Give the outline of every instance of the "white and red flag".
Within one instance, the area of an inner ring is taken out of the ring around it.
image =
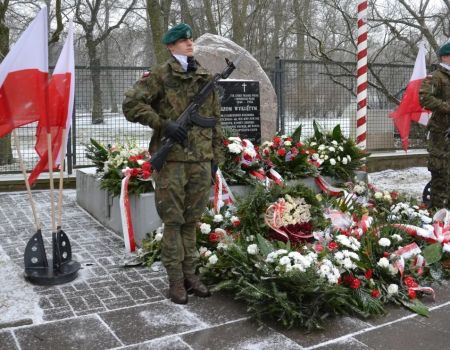
[[[409,143],[408,141],[411,121],[417,122],[426,126],[432,112],[420,106],[419,92],[422,81],[426,78],[426,62],[425,57],[426,51],[424,43],[419,43],[419,51],[415,63],[413,73],[407,87],[399,106],[394,112],[390,113],[390,116],[393,120],[396,127],[399,132],[404,150],[407,151]]]
[[[68,134],[71,125],[74,99],[75,76],[74,63],[73,32],[73,25],[70,21],[69,26],[68,35],[52,75],[49,85],[48,91],[49,99],[47,116],[40,119],[36,133],[36,139],[35,150],[39,155],[40,159],[29,177],[29,182],[31,186],[42,172],[49,169],[49,165],[47,135],[51,133],[52,147],[52,156],[53,160],[52,164],[56,167],[61,163],[61,149],[65,150],[63,143],[63,133]]]
[[[48,79],[48,42],[47,11],[45,6],[40,11],[36,17],[22,34],[0,65],[0,137],[7,135],[14,129],[27,124],[38,120],[45,115],[46,107],[46,90]]]

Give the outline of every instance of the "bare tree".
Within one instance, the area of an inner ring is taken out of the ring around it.
[[[100,19],[105,16],[102,12],[105,8],[105,3],[101,0],[84,1],[80,0],[76,0],[76,8],[75,13],[76,23],[80,24],[84,31],[84,37],[88,55],[93,92],[92,105],[92,124],[98,124],[103,123],[102,98],[102,93],[100,81],[100,59],[98,55],[98,46],[115,30],[123,23],[126,17],[133,8],[137,0],[133,0],[125,7],[116,23],[112,26],[108,26],[107,30],[101,31]]]
[[[172,0],[147,0],[147,11],[150,22],[151,29],[153,41],[154,50],[157,64],[165,61],[168,57],[168,53],[166,47],[161,43],[161,39],[164,33],[168,28],[170,11]]]

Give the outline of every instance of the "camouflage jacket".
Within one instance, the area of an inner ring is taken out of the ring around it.
[[[433,112],[427,127],[431,132],[445,134],[450,126],[450,71],[439,64],[438,69],[433,72],[431,76],[424,79],[419,92],[420,100],[421,105]]]
[[[150,144],[150,152],[154,153],[161,145],[161,140],[165,133],[165,128],[168,120],[175,121],[185,109],[196,94],[207,81],[211,79],[211,75],[199,64],[195,72],[185,72],[177,60],[173,57],[164,63],[155,67],[150,73],[145,75],[139,80],[125,94],[125,99],[122,106],[125,117],[129,121],[146,125],[153,129],[153,133]],[[176,143],[169,153],[167,160],[172,161],[192,162],[213,160],[220,165],[224,157],[222,149],[223,135],[220,120],[220,105],[217,92],[213,92],[207,99],[200,108],[199,115],[216,119],[216,125],[212,128],[204,128],[194,125],[188,128],[188,139],[186,147]]]

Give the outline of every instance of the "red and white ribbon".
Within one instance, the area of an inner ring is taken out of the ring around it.
[[[367,97],[368,77],[367,56],[368,52],[367,47],[368,32],[367,19],[368,0],[358,0],[358,27],[357,50],[357,118],[356,141],[357,145],[362,149],[366,149],[367,129]]]
[[[226,204],[229,205],[235,203],[236,201],[232,193],[221,172],[218,168],[215,175],[214,194],[213,204],[214,206],[214,210],[216,214],[220,213],[220,209]]]
[[[121,218],[123,235],[124,237],[125,247],[128,252],[134,252],[136,249],[136,245],[134,237],[134,231],[132,221],[132,217],[128,193],[128,186],[131,175],[130,169],[124,169],[123,173],[125,176],[122,181],[121,186],[121,190],[119,203],[120,209]]]
[[[416,256],[420,254],[421,250],[418,245],[414,242],[398,249],[394,252],[395,255],[399,257],[399,259],[394,263],[395,267],[397,267],[399,271],[402,277],[404,272],[405,260],[409,260],[412,256]]]
[[[329,194],[327,195],[336,196],[345,191],[344,189],[336,187],[328,183],[323,177],[319,175],[320,176],[315,177],[315,181],[316,183],[323,192]]]
[[[278,185],[282,186],[284,183],[284,181],[282,177],[275,169],[271,168],[270,167],[267,177],[269,178]]]

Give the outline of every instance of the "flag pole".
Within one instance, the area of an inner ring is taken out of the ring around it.
[[[50,191],[51,216],[52,232],[56,232],[55,213],[54,192],[53,166],[52,151],[52,140],[51,133],[50,131],[47,135],[48,157],[49,169]]]
[[[66,150],[67,129],[65,127],[63,130],[62,141],[62,143],[60,155],[60,170],[59,183],[58,204],[58,216],[57,227],[61,227],[62,225],[62,215],[63,183],[63,178],[65,162]]]
[[[12,133],[14,138],[15,144],[17,151],[19,162],[20,167],[23,175],[24,177],[26,187],[28,195],[31,205],[33,216],[34,218],[37,231],[41,230],[41,226],[37,211],[35,205],[30,186],[26,172],[25,166],[23,160],[20,149],[20,142],[17,133],[16,129],[13,129]]]
[[[367,47],[368,32],[367,21],[367,16],[368,0],[359,0],[357,9],[358,11],[358,16],[357,61],[357,118],[356,141],[357,145],[363,150],[365,150],[367,145],[366,143],[367,135],[367,97],[368,77],[367,54],[368,54]]]

